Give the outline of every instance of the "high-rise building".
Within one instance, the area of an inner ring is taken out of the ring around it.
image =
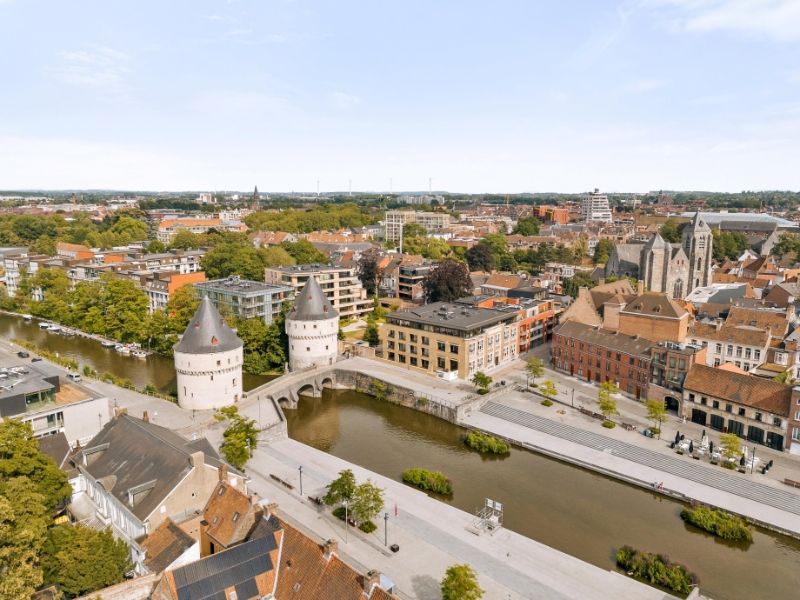
[[[589,192],[584,198],[582,202],[582,214],[586,222],[604,222],[609,223],[613,222],[613,216],[609,204],[607,195],[600,193],[598,188],[595,188],[594,192]]]

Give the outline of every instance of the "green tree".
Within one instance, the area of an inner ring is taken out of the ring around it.
[[[351,509],[353,517],[357,523],[360,523],[372,521],[379,513],[384,504],[383,490],[368,479],[367,481],[357,486],[353,492]]]
[[[373,321],[369,321],[363,335],[363,340],[367,342],[371,347],[375,347],[380,343],[379,330],[377,323]]]
[[[489,391],[489,387],[493,381],[492,378],[481,371],[479,371],[474,375],[472,379],[472,383],[477,387],[479,392],[484,394]]]
[[[663,400],[653,399],[648,399],[646,402],[647,416],[654,424],[654,428],[658,429],[658,435],[660,440],[661,425],[666,420],[667,414],[667,410]]]
[[[542,360],[538,357],[533,357],[529,358],[526,364],[526,372],[535,383],[536,378],[540,377],[544,375],[544,364]]]
[[[728,459],[732,459],[741,455],[741,443],[739,437],[733,433],[720,434],[720,450],[723,456]]]
[[[615,383],[611,380],[602,383],[598,391],[598,403],[600,411],[608,422],[612,416],[620,414],[618,410],[617,403],[613,396],[619,391]]]
[[[472,291],[472,281],[466,264],[452,259],[445,259],[437,264],[423,279],[422,285],[427,302],[446,301],[452,301],[470,295]]]
[[[346,501],[349,502],[353,501],[357,486],[355,476],[350,468],[339,472],[339,476],[328,484],[326,494],[322,500],[329,506],[333,506],[338,505]]]
[[[257,448],[259,430],[256,421],[240,415],[236,406],[229,406],[217,410],[214,418],[218,421],[228,421],[228,426],[223,433],[223,442],[220,448],[227,462],[236,468],[241,470]]]
[[[8,418],[0,423],[0,494],[5,494],[8,481],[21,477],[28,479],[42,497],[42,502],[47,511],[52,512],[59,505],[70,497],[72,492],[65,473],[46,455],[39,450],[39,443],[33,436],[32,426],[17,419]]]
[[[517,234],[525,236],[534,236],[539,235],[540,229],[540,222],[536,217],[530,216],[532,217],[524,217],[518,220],[518,221],[512,232],[513,234]]]
[[[63,593],[69,598],[84,595],[120,582],[132,567],[127,546],[124,541],[115,539],[110,529],[100,531],[80,525],[55,526],[49,530],[42,554],[42,566],[45,584],[57,584]]]
[[[599,239],[594,250],[593,260],[595,264],[603,264],[607,263],[614,248],[614,244],[611,240],[605,239]]]
[[[441,583],[441,592],[443,600],[480,600],[483,596],[484,590],[479,586],[476,574],[472,568],[467,564],[458,564],[449,567]]]
[[[309,241],[305,239],[301,239],[296,242],[282,242],[281,247],[299,264],[312,264],[316,263],[327,264],[329,260],[328,256],[319,250]]]

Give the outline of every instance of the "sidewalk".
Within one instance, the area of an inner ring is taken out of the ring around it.
[[[343,555],[371,568],[376,568],[394,580],[404,597],[426,600],[440,599],[439,583],[447,567],[458,562],[469,562],[476,570],[486,598],[503,600],[536,599],[574,599],[666,600],[672,596],[611,571],[606,571],[503,528],[494,534],[477,535],[467,530],[475,520],[473,516],[399,483],[292,440],[286,440],[257,450],[248,467],[252,489],[265,498],[275,502],[295,520],[321,537],[338,539]],[[378,530],[369,535],[350,529],[346,541],[342,523],[299,496],[299,465],[303,465],[303,489],[305,495],[322,496],[325,485],[341,470],[351,468],[359,481],[370,478],[384,488],[388,515],[388,544],[400,544],[400,552],[394,554],[383,549],[384,525],[378,518]],[[268,476],[273,473],[296,487],[291,491],[276,483]]]

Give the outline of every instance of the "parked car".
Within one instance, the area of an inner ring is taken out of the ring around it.
[[[27,358],[30,356],[28,352],[24,351],[19,351],[16,355],[20,358]]]

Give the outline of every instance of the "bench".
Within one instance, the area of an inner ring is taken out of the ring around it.
[[[790,486],[798,488],[800,488],[800,481],[795,481],[787,478],[783,480],[783,483]]]

